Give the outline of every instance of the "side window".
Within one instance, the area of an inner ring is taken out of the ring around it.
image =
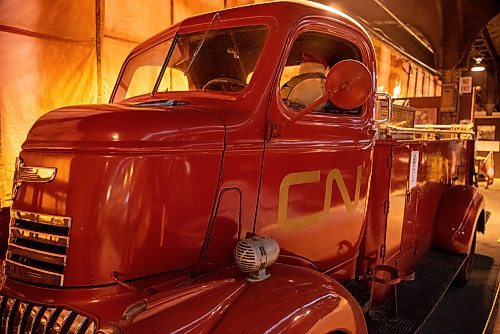
[[[343,60],[350,59],[361,60],[361,52],[354,44],[346,40],[323,33],[313,32],[307,32],[302,34],[295,40],[280,79],[280,93],[283,103],[289,108],[293,110],[300,111],[312,102],[325,93],[325,82],[326,76],[330,68],[337,63]],[[316,109],[315,112],[324,113],[352,115],[359,114],[362,107],[348,110],[339,108],[328,101]]]

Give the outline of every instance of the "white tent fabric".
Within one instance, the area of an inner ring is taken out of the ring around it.
[[[238,5],[252,3],[252,0],[203,0],[194,2],[186,0],[167,0],[163,1],[147,0],[138,1],[126,0],[82,0],[76,1],[54,0],[0,0],[0,7],[0,205],[5,206],[9,204],[14,163],[29,129],[36,119],[50,110],[67,105],[104,102],[108,100],[122,62],[133,47],[147,38],[165,29],[172,24],[192,15]]]

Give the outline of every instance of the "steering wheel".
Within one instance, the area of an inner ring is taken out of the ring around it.
[[[280,93],[281,97],[285,104],[286,104],[293,109],[298,110],[302,109],[307,106],[297,101],[290,101],[289,98],[292,92],[296,87],[299,84],[307,80],[312,79],[321,79],[325,80],[326,78],[323,73],[315,72],[309,73],[304,73],[293,77],[283,85],[280,89]]]
[[[239,91],[245,88],[247,85],[245,82],[237,79],[220,77],[211,80],[206,83],[205,84],[202,88],[202,91],[208,90],[210,86],[214,86],[219,85],[222,89],[223,92],[224,91],[234,92]],[[221,90],[221,89],[210,89],[213,90]],[[230,89],[226,89],[226,87],[228,88]]]
[[[283,99],[288,99],[289,96],[292,92],[295,87],[300,83],[306,80],[313,79],[326,79],[325,75],[322,73],[316,72],[313,72],[309,73],[304,73],[293,77],[282,86],[280,90],[281,95]]]

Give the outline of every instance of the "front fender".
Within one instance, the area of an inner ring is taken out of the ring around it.
[[[121,321],[117,323],[124,333],[188,332],[205,333],[262,333],[266,332],[313,333],[327,333],[334,330],[341,330],[347,333],[367,333],[363,313],[354,299],[340,284],[329,277],[310,269],[280,264],[276,264],[268,270],[272,274],[269,278],[259,282],[250,282],[235,268],[229,268],[202,277],[179,289],[182,293],[170,291],[161,297],[162,293],[151,298],[154,302],[146,300],[147,308],[129,321]]]
[[[436,220],[436,228],[433,240],[434,246],[439,249],[455,253],[468,253],[470,249],[473,237],[479,217],[484,210],[485,204],[483,196],[478,189],[470,186],[451,186],[445,192],[441,200]]]

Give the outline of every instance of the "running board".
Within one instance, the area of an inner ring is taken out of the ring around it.
[[[452,254],[434,250],[431,250],[422,263],[417,266],[415,270],[415,280],[402,282],[396,286],[397,292],[397,318],[382,317],[381,319],[373,320],[366,315],[368,330],[369,334],[385,334],[389,333],[406,334],[411,334],[416,333],[435,308],[450,285],[464,262],[466,258],[466,254]]]

